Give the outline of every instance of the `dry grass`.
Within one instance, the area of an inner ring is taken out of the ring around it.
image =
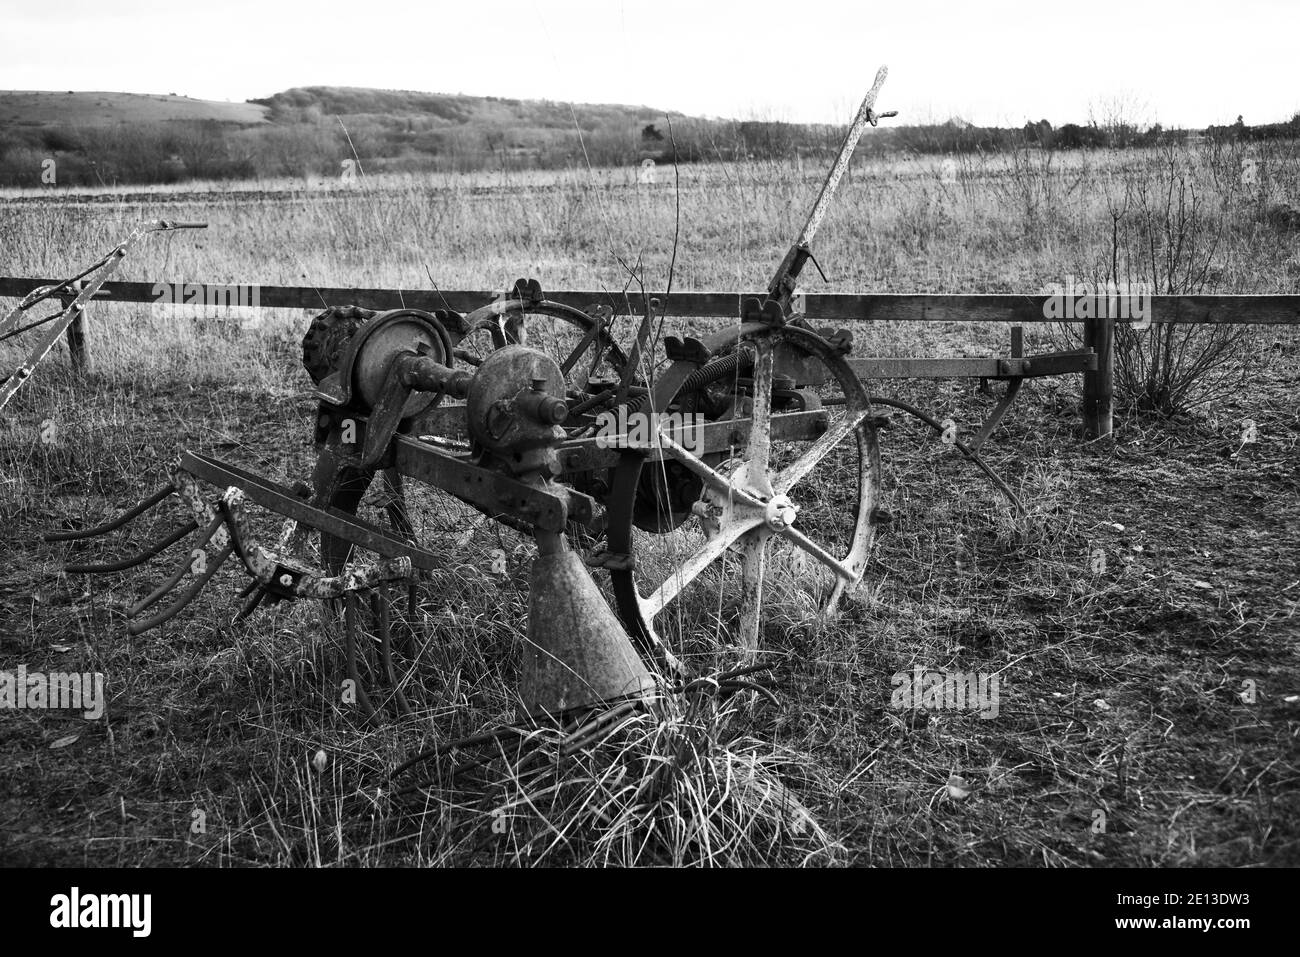
[[[99,580],[60,574],[68,549],[39,543],[40,530],[97,521],[144,494],[178,444],[213,452],[282,480],[303,477],[311,465],[309,384],[297,361],[303,316],[284,313],[257,323],[175,321],[141,308],[97,307],[91,325],[98,370],[80,382],[56,354],[8,408],[0,428],[0,668],[103,671],[110,694],[107,720],[94,725],[53,713],[1,713],[0,859],[7,863],[364,865],[586,863],[971,865],[1295,864],[1300,858],[1295,752],[1300,545],[1283,531],[1300,523],[1297,369],[1290,330],[1244,352],[1252,385],[1172,423],[1125,419],[1109,447],[1080,445],[1074,381],[1034,381],[988,455],[1031,507],[1017,518],[979,476],[923,428],[901,420],[883,435],[890,525],[878,542],[864,583],[833,627],[818,627],[786,580],[771,603],[764,640],[779,707],[756,695],[669,702],[534,780],[504,759],[473,783],[440,783],[394,805],[388,774],[406,755],[513,720],[530,547],[507,529],[463,527],[463,511],[430,492],[422,518],[430,548],[455,557],[402,619],[418,618],[416,718],[370,729],[339,703],[340,637],[321,607],[280,605],[233,626],[235,574],[226,570],[182,619],[133,641],[122,635],[122,609],[147,591],[167,563]],[[3,273],[55,275],[111,245],[138,217],[206,218],[212,230],[158,241],[125,265],[125,279],[426,287],[492,288],[532,274],[550,288],[624,287],[614,253],[663,279],[674,229],[672,187],[593,186],[583,173],[553,184],[499,182],[489,191],[408,181],[271,202],[160,195],[155,205],[2,205]],[[1111,240],[1103,190],[1114,177],[1152,176],[1159,157],[1128,154],[1045,163],[1033,155],[966,166],[948,183],[939,168],[903,163],[856,168],[817,248],[835,290],[1014,292],[1093,272]],[[680,289],[762,285],[816,188],[816,171],[770,165],[683,168]],[[1189,155],[1221,230],[1214,292],[1297,292],[1296,241],[1261,216],[1268,203],[1296,200],[1293,152],[1251,193],[1232,186],[1230,156]],[[916,665],[1001,675],[1000,716],[890,708],[891,677]],[[995,327],[874,325],[855,329],[861,353],[917,355],[999,351],[1006,331]],[[991,405],[965,381],[900,385],[898,395],[970,428]],[[649,799],[641,787],[665,755],[692,755]],[[158,535],[163,514],[125,540],[78,551],[116,555]],[[731,612],[711,596],[693,607],[715,637]],[[1257,422],[1258,442],[1240,442],[1244,418]],[[504,575],[491,571],[495,549],[508,555]],[[51,742],[76,731],[75,745],[51,751]],[[1253,704],[1238,695],[1249,679],[1259,692]]]

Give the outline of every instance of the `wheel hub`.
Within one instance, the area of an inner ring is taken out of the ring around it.
[[[773,497],[766,503],[764,521],[768,529],[774,532],[779,532],[793,525],[797,517],[798,508],[787,495],[781,494]]]

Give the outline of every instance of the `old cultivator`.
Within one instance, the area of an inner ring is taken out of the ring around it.
[[[369,714],[377,711],[360,685],[360,658],[393,686],[385,701],[408,712],[397,660],[416,666],[409,634],[391,624],[397,594],[415,611],[420,581],[448,567],[450,558],[429,544],[417,498],[464,503],[536,541],[521,699],[529,715],[558,715],[601,703],[634,701],[677,685],[700,638],[700,620],[730,630],[747,658],[760,644],[765,588],[794,585],[828,615],[864,574],[875,525],[886,518],[877,501],[880,467],[875,417],[863,384],[847,363],[849,335],[814,329],[791,310],[796,284],[821,221],[864,128],[879,119],[873,104],[887,74],[883,67],[864,100],[803,229],[761,297],[742,302],[739,322],[706,337],[663,336],[659,303],[651,299],[626,350],[617,343],[609,308],[584,310],[547,301],[537,283],[521,280],[510,293],[468,314],[333,307],[315,318],[303,342],[303,361],[317,389],[316,464],[310,483],[288,488],[194,451],[179,455],[166,486],[114,521],[96,528],[52,533],[48,540],[83,539],[112,532],[174,494],[188,510],[188,521],[136,556],[112,564],[68,566],[68,572],[114,572],[129,568],[196,533],[169,578],[129,610],[129,632],[138,634],[172,619],[233,555],[250,576],[241,618],[265,602],[318,597],[341,611],[348,671]],[[275,541],[259,534],[254,505],[288,519]],[[376,497],[387,520],[363,517]],[[612,610],[591,570],[607,577]],[[463,528],[473,514],[459,507],[455,521]]]

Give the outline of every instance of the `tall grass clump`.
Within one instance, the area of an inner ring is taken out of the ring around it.
[[[412,815],[453,815],[474,844],[511,864],[726,866],[831,863],[838,850],[798,795],[817,786],[817,771],[808,756],[763,740],[754,728],[751,700],[772,694],[760,686],[723,678],[696,679],[682,693],[660,696],[646,708],[625,704],[581,719],[564,728],[536,728],[510,744],[492,741],[483,755],[453,772],[445,767],[437,781],[396,791]]]

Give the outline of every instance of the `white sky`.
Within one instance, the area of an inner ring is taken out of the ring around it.
[[[1083,122],[1106,102],[1123,101],[1128,116],[1169,126],[1232,122],[1240,112],[1248,123],[1283,121],[1300,109],[1300,0],[1107,0],[1059,5],[1049,0],[894,0],[890,3],[762,0],[747,3],[718,0],[455,0],[451,2],[223,0],[0,0],[0,88],[169,93],[236,102],[306,85],[359,86],[573,101],[640,104],[692,114],[846,122],[882,62],[892,70],[877,109],[901,109],[900,122],[962,117],[979,124],[1022,124],[1026,119]]]

